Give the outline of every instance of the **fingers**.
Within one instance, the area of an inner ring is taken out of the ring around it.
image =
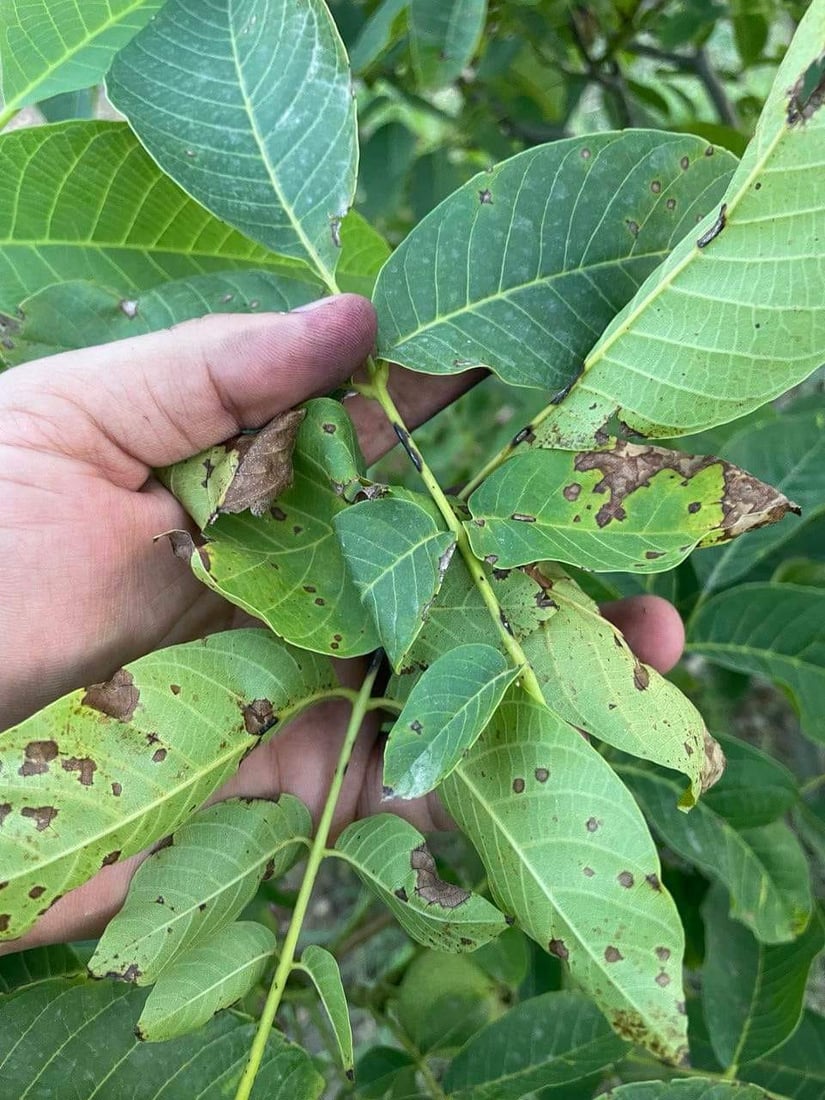
[[[165,330],[95,348],[58,355],[11,371],[0,380],[0,403],[12,413],[12,425],[34,437],[17,441],[51,448],[90,463],[122,487],[137,488],[144,483],[149,468],[167,465],[222,441],[244,428],[260,427],[278,413],[312,396],[326,393],[349,377],[370,353],[375,337],[375,314],[370,302],[355,295],[340,295],[287,314],[247,315],[212,315]]]
[[[678,612],[667,600],[654,595],[640,595],[603,604],[601,608],[602,615],[622,631],[628,643],[639,659],[662,673],[668,672],[680,659],[684,647],[685,637],[684,626]]]

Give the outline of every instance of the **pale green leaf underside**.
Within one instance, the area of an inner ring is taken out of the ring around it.
[[[725,459],[749,470],[796,502],[802,510],[802,520],[790,520],[697,556],[692,563],[704,589],[712,590],[728,587],[798,533],[801,525],[817,517],[825,508],[825,411],[807,410],[778,418],[775,422],[758,424],[735,435],[725,447]]]
[[[703,1011],[711,1044],[722,1066],[739,1065],[768,1054],[785,1042],[797,1027],[803,1011],[806,986],[812,962],[825,946],[825,929],[816,910],[807,929],[797,940],[787,944],[763,945],[740,923],[730,919],[728,894],[718,882],[712,886],[702,905],[706,934],[706,955],[703,973]]]
[[[471,951],[501,934],[507,926],[504,916],[484,898],[442,881],[435,873],[435,865],[426,849],[424,838],[413,826],[392,814],[380,814],[350,825],[340,836],[333,851],[353,867],[368,887],[380,897],[412,938],[428,947],[449,952]]]
[[[728,153],[705,157],[706,143],[692,136],[631,130],[560,141],[526,151],[473,178],[430,213],[393,253],[378,277],[374,298],[379,317],[379,350],[387,358],[424,373],[455,373],[485,365],[510,383],[560,391],[577,376],[586,353],[610,321],[676,243],[719,201],[735,162]]]
[[[825,305],[820,291],[823,270],[820,233],[825,207],[825,112],[818,110],[808,119],[789,124],[789,92],[822,53],[825,40],[825,2],[813,0],[776,75],[754,136],[729,186],[700,226],[691,230],[602,335],[585,360],[585,372],[539,435],[574,445],[586,445],[615,412],[631,430],[656,438],[683,435],[735,419],[790,388],[820,366],[825,352]],[[718,219],[721,201],[726,204],[726,225],[703,247],[697,246]]]
[[[221,802],[202,810],[175,832],[172,844],[157,851],[139,867],[130,885],[125,905],[107,926],[88,968],[95,977],[127,975],[139,985],[151,984],[169,964],[231,922],[253,898],[262,877],[276,877],[284,873],[304,851],[312,826],[308,809],[297,799],[285,793],[278,801],[236,799]]]
[[[3,118],[19,108],[62,93],[86,88],[99,83],[109,66],[114,55],[162,6],[163,0],[5,0],[0,9],[3,26],[0,35],[0,70],[2,74]]]
[[[437,88],[455,81],[471,61],[480,42],[487,14],[487,0],[410,0],[409,13],[411,55],[418,82],[424,88]]]
[[[822,715],[825,702],[825,590],[793,584],[749,584],[715,595],[699,607],[689,624],[689,649],[715,663],[742,673],[765,677],[788,687],[798,708],[804,732],[817,740],[825,739]]]
[[[351,1074],[354,1066],[353,1039],[346,997],[336,959],[329,951],[315,944],[311,944],[303,950],[298,968],[304,971],[311,979],[317,991],[334,1033],[345,1073]]]
[[[610,1029],[605,1019],[588,997],[574,991],[560,991],[533,997],[511,1009],[503,1018],[488,1025],[463,1048],[449,1066],[442,1085],[451,1100],[516,1100],[539,1088],[560,1086],[597,1072],[620,1060],[627,1047]]]
[[[429,667],[415,684],[390,734],[384,756],[384,784],[397,797],[408,799],[422,796],[432,790],[449,774],[487,725],[508,687],[520,672],[499,650],[486,645],[468,644],[448,650]]]
[[[145,146],[165,171],[215,214],[276,252],[303,260],[331,286],[338,257],[337,231],[352,202],[356,181],[357,143],[354,100],[344,47],[323,0],[304,0],[299,4],[273,0],[169,0],[161,12],[117,57],[106,81],[113,104],[124,113]]]
[[[691,783],[686,801],[691,805],[701,793],[705,757],[705,726],[700,714],[680,690],[651,667],[640,662],[617,629],[600,614],[597,606],[560,568],[545,564],[533,570],[533,577],[545,577],[549,596],[559,605],[555,615],[523,642],[525,653],[536,674],[549,707],[570,724],[619,749],[683,773]]]
[[[186,951],[163,972],[149,995],[138,1023],[138,1034],[144,1041],[153,1042],[166,1040],[194,1031],[208,1022],[216,1012],[231,1005],[252,989],[262,978],[276,945],[275,933],[263,925],[250,921],[233,923],[214,933],[209,939]]]
[[[539,944],[568,963],[573,979],[591,996],[618,1032],[667,1059],[679,1059],[685,1051],[686,1023],[681,985],[683,932],[674,903],[661,886],[658,854],[637,805],[610,767],[582,737],[550,712],[529,701],[507,697],[480,740],[439,789],[448,810],[479,851],[495,898]]]
[[[213,313],[285,312],[318,298],[318,288],[311,283],[274,272],[238,270],[176,280],[133,294],[132,288],[110,289],[84,280],[69,280],[46,287],[22,302],[18,313],[7,329],[3,346],[3,357],[9,366],[72,349],[90,347],[170,327],[181,322]]]
[[[617,440],[583,452],[535,448],[513,456],[487,478],[468,500],[473,519],[465,524],[474,552],[481,558],[493,557],[499,567],[512,567],[542,560],[554,560],[596,571],[660,572],[674,568],[696,547],[710,545],[781,518],[789,505],[783,496],[719,459]]]
[[[227,1013],[220,1014],[196,1033],[158,1045],[139,1042],[133,1029],[147,993],[125,983],[76,981],[53,977],[0,1002],[0,1073],[7,1095],[28,1100],[48,1100],[66,1095],[67,1082],[71,1082],[72,1095],[85,1100],[130,1100],[224,1100],[233,1095],[248,1057],[257,1024],[242,1022]],[[324,1090],[324,1081],[305,1052],[273,1029],[270,1033],[252,1100],[316,1100]]]
[[[289,273],[318,286],[304,265],[273,254],[220,221],[192,199],[159,169],[124,123],[80,121],[18,130],[0,137],[4,168],[0,178],[0,309],[12,314],[21,301],[44,287],[68,279],[84,279],[120,289],[131,296],[165,281],[214,272],[248,267]]]
[[[240,629],[153,653],[127,666],[105,685],[70,693],[0,737],[0,764],[4,778],[0,836],[0,866],[8,883],[0,897],[1,938],[17,937],[60,895],[89,878],[101,868],[137,852],[173,831],[223,782],[235,772],[239,760],[277,721],[284,722],[316,698],[327,698],[337,682],[328,660],[291,648],[265,631]]]
[[[794,939],[807,926],[812,906],[808,864],[799,843],[789,828],[782,822],[746,829],[735,829],[702,800],[686,815],[676,809],[680,783],[673,776],[627,761],[620,764],[617,770],[630,787],[657,831],[672,849],[711,877],[723,883],[731,894],[731,916],[751,929],[762,943],[783,943]]]
[[[407,499],[388,497],[365,501],[337,513],[334,525],[349,573],[364,605],[368,609],[389,658],[396,672],[403,666],[407,652],[423,626],[429,607],[440,588],[455,547],[455,537],[435,518],[427,496],[416,500],[411,493]]]

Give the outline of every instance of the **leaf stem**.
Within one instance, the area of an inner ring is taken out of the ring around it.
[[[321,863],[325,855],[334,813],[343,783],[347,767],[364,717],[370,705],[370,696],[380,664],[379,660],[374,660],[353,702],[352,710],[335,770],[308,858],[306,868],[281,953],[244,1072],[235,1095],[235,1100],[248,1100],[264,1055],[267,1043],[294,961],[299,936],[305,919],[310,898]]]
[[[542,706],[546,705],[538,680],[510,626],[498,601],[482,564],[473,552],[465,529],[425,459],[414,443],[390,394],[387,385],[389,366],[384,360],[376,363],[371,358],[366,362],[371,385],[364,391],[379,403],[448,527],[455,537],[457,546],[471,577],[495,623],[505,650],[519,671],[518,683]]]

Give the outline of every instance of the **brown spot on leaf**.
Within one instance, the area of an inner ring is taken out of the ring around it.
[[[523,793],[525,787],[525,783],[524,778],[518,777],[513,780],[512,784],[512,788],[515,794],[519,794]]]
[[[134,677],[126,668],[120,668],[109,681],[90,686],[86,691],[81,701],[82,705],[87,706],[121,722],[127,722],[132,719],[140,698],[140,693],[134,682]]]
[[[569,957],[569,952],[563,940],[559,939],[551,939],[548,944],[548,952],[562,960],[567,960]]]
[[[49,769],[49,764],[58,754],[58,746],[54,740],[30,741],[24,748],[24,762],[18,771],[19,775],[26,777],[47,773]]]
[[[622,960],[624,958],[618,948],[612,945],[608,945],[604,952],[604,957],[607,963],[614,963]]]
[[[674,210],[677,204],[676,199],[671,197],[666,200],[666,209],[670,211]]]
[[[686,1005],[684,1001],[676,1001],[676,1008],[677,1012],[681,1015],[686,1015]]]
[[[269,509],[270,516],[277,521],[284,521],[287,517],[285,512],[279,507],[274,506]]]
[[[165,899],[162,895],[158,895],[155,900],[155,904],[161,905],[165,905]]]
[[[660,558],[664,556],[664,552],[657,551],[653,550],[649,550],[645,552],[645,558],[649,560],[654,560]]]
[[[181,690],[181,686],[177,684],[170,684],[170,689],[172,694],[176,696],[180,694]]]
[[[550,773],[548,769],[543,767],[537,767],[534,772],[536,780],[540,783],[544,783],[548,780]]]
[[[419,734],[421,733],[423,728],[421,722],[417,720],[415,720],[409,724],[409,727],[414,733]]]
[[[632,873],[626,870],[620,873],[617,877],[617,880],[622,887],[628,889],[634,886],[634,877]]]
[[[253,736],[261,736],[274,726],[278,719],[274,713],[271,701],[264,699],[256,699],[241,708],[244,721],[245,732]]]
[[[662,888],[660,880],[657,874],[652,873],[645,876],[646,883],[656,892],[660,892]]]
[[[262,877],[262,881],[267,881],[273,877],[275,869],[274,857],[266,863],[264,872]]]
[[[492,574],[493,578],[498,581],[503,581],[507,579],[511,573],[511,569],[493,569]]]
[[[137,964],[132,963],[121,972],[115,971],[106,972],[105,977],[109,979],[135,983],[142,973]]]
[[[62,769],[68,772],[73,771],[78,771],[78,780],[82,786],[92,786],[94,773],[97,769],[97,763],[89,757],[80,758],[72,757],[63,760],[61,763]]]
[[[671,980],[670,976],[666,974],[663,969],[657,976],[655,980],[657,985],[664,988],[670,984]]]
[[[638,223],[634,220],[630,219],[625,219],[625,223],[627,227],[630,232],[634,237],[638,237],[640,227]]]
[[[32,819],[35,823],[37,831],[41,832],[48,828],[51,823],[58,814],[58,809],[50,806],[42,806],[40,807],[23,807],[20,812],[22,816]]]
[[[8,930],[10,923],[10,914],[0,914],[0,932],[4,932]]]
[[[488,187],[478,192],[479,200],[480,204],[485,205],[493,204],[493,196],[491,191]]]
[[[199,912],[203,912],[205,911],[207,907],[207,902],[203,902],[198,905],[198,910]]]
[[[600,826],[600,822],[594,817],[590,817],[586,822],[586,828],[588,832],[593,833],[597,831]]]
[[[660,946],[655,948],[655,953],[658,959],[663,963],[668,961],[671,955],[671,951],[666,947]]]
[[[704,758],[700,776],[700,786],[703,793],[711,787],[722,777],[726,764],[726,759],[719,743],[711,735],[705,728],[704,733]]]
[[[230,445],[238,456],[238,466],[219,508],[219,512],[235,514],[249,509],[256,516],[262,516],[283,492],[291,486],[293,478],[292,456],[299,427],[305,416],[305,409],[293,409],[279,414],[257,433],[240,435]]]
[[[469,892],[457,885],[445,882],[437,875],[435,860],[424,843],[412,850],[410,860],[411,867],[416,873],[416,894],[430,904],[436,904],[443,908],[452,909],[466,902],[470,896]]]
[[[689,502],[687,509],[690,514],[694,514],[698,513],[701,509],[702,505],[700,501],[695,501],[690,503]]]
[[[322,426],[322,430],[327,434],[335,434],[337,430],[337,426],[333,423],[324,423]]]
[[[0,803],[0,825],[1,827],[5,819],[11,811],[12,807],[10,803],[6,802],[4,803]]]
[[[325,606],[326,602],[324,598],[318,596],[314,601],[315,606]]]
[[[650,677],[647,667],[637,660],[634,665],[633,678],[636,689],[641,691],[646,690],[649,685]]]
[[[9,883],[7,879],[4,881],[0,882],[0,891],[8,887]]]
[[[688,170],[690,163],[688,156],[683,156],[680,161],[680,166],[683,170]]]
[[[155,751],[152,756],[152,761],[156,763],[160,763],[164,761],[167,755],[167,749],[161,748]]]
[[[563,489],[562,493],[565,499],[572,502],[577,500],[581,492],[581,485],[575,482],[568,485]]]
[[[513,513],[510,518],[515,521],[521,522],[532,523],[536,522],[536,517],[533,515],[521,513]]]
[[[122,785],[118,782],[114,782],[111,784],[111,788],[113,796],[118,797],[122,794]]]
[[[394,891],[394,894],[397,899],[404,903],[408,903],[408,895],[404,887],[400,887]]]
[[[731,539],[746,531],[777,522],[789,511],[800,515],[801,509],[777,490],[730,463],[721,462],[724,481],[724,493],[721,503],[723,516],[720,526],[720,541]]]
[[[657,194],[661,193],[661,182],[658,180],[653,180],[650,185],[650,189],[652,193]]]
[[[791,126],[808,121],[822,105],[825,100],[825,54],[810,64],[788,92],[789,97],[786,118],[787,124]]]
[[[106,855],[102,860],[101,867],[109,866],[117,862],[121,854],[121,850],[114,850]]]
[[[44,894],[47,887],[40,885],[32,887],[28,892],[28,897],[35,900],[42,896],[43,892]]]
[[[595,872],[590,866],[585,866],[583,869],[583,873],[587,878],[594,877]]]

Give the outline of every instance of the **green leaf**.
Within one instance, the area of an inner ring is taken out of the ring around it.
[[[238,1085],[256,1029],[256,1023],[243,1023],[229,1014],[220,1014],[197,1033],[156,1046],[138,1042],[133,1029],[147,992],[122,983],[51,979],[0,1001],[0,1072],[7,1095],[32,1100],[47,1100],[64,1095],[70,1081],[73,1100],[174,1100],[196,1096],[201,1100],[226,1100]],[[325,1084],[308,1055],[273,1029],[270,1034],[251,1100],[319,1100]]]
[[[312,943],[303,950],[298,968],[304,971],[312,981],[317,991],[334,1032],[346,1077],[351,1081],[354,1076],[354,1061],[352,1033],[346,997],[336,959],[330,952]]]
[[[475,553],[482,558],[495,558],[499,567],[513,567],[548,558],[592,570],[658,572],[675,568],[696,546],[709,546],[779,519],[794,506],[781,494],[736,467],[711,456],[698,456],[614,439],[594,450],[578,452],[535,449],[514,455],[486,479],[468,500],[473,519],[465,524]]]
[[[730,919],[728,895],[718,882],[711,888],[702,905],[706,934],[706,954],[703,972],[703,1009],[713,1050],[723,1067],[740,1065],[769,1054],[787,1040],[797,1027],[803,1011],[806,987],[812,962],[825,946],[825,930],[820,913],[816,911],[806,931],[792,943],[769,946],[759,943],[743,925]]]
[[[434,859],[426,847],[423,836],[410,824],[391,814],[380,814],[352,824],[341,834],[333,851],[353,867],[364,882],[390,909],[410,936],[418,942],[439,950],[454,952],[470,951],[501,934],[507,926],[503,914],[481,896],[475,895],[454,884],[445,882],[438,876]]]
[[[719,777],[719,762],[700,714],[678,688],[636,657],[617,628],[601,616],[597,607],[559,567],[544,563],[529,570],[533,578],[544,585],[548,596],[558,606],[555,615],[523,641],[524,652],[538,679],[548,706],[569,724],[628,753],[681,772],[690,779],[690,789],[680,798],[681,805],[692,805],[706,787]]]
[[[456,547],[455,536],[444,528],[444,524],[429,504],[429,498],[411,493],[407,498],[386,497],[362,502],[337,514],[334,523],[348,571],[364,605],[369,611],[383,646],[395,670],[399,671],[412,644],[422,627],[429,607],[440,588]]]
[[[0,957],[0,994],[8,994],[57,976],[70,977],[85,973],[85,964],[70,944],[55,944],[31,949]]]
[[[410,0],[382,0],[366,22],[350,50],[350,61],[353,74],[358,76],[381,59],[384,55],[406,33],[407,23],[407,11]]]
[[[798,1028],[791,1038],[778,1049],[757,1061],[742,1067],[740,1074],[743,1078],[794,1100],[820,1100],[825,1092],[825,1017],[806,1010]]]
[[[673,776],[630,761],[617,764],[617,771],[629,786],[657,831],[668,846],[711,878],[723,883],[731,894],[731,916],[745,925],[764,943],[783,943],[795,939],[807,925],[812,908],[808,866],[803,851],[791,830],[782,821],[744,830],[735,829],[702,799],[687,816],[676,809],[680,782]]]
[[[798,787],[793,775],[777,760],[738,738],[717,735],[727,761],[727,766],[721,778],[704,796],[705,805],[724,818],[735,828],[746,828],[768,824],[781,818],[794,806],[798,798]]]
[[[532,963],[531,952],[533,945],[519,929],[510,927],[496,939],[477,949],[473,954],[473,962],[480,967],[496,981],[517,990],[532,972]]]
[[[63,93],[87,88],[100,82],[114,56],[150,19],[161,8],[163,0],[69,0],[57,7],[47,0],[7,0],[3,5],[3,34],[0,38],[0,66],[4,107],[0,121],[1,126],[21,107]]]
[[[410,1074],[414,1085],[415,1079],[415,1065],[410,1056],[397,1048],[382,1046],[372,1046],[357,1062],[356,1075],[358,1084],[356,1095],[360,1100],[384,1100],[388,1097],[394,1097],[395,1093],[391,1091],[400,1074]]]
[[[146,1042],[164,1041],[195,1030],[207,1023],[216,1012],[233,1004],[252,989],[262,978],[276,946],[276,936],[269,928],[254,922],[237,922],[220,929],[206,940],[184,952],[164,970],[151,991],[137,1025],[137,1037]]]
[[[190,537],[181,535],[176,542],[177,551],[188,559],[195,575],[216,592],[258,618],[295,646],[343,657],[369,653],[379,645],[377,633],[349,575],[333,524],[336,516],[349,506],[341,494],[362,475],[362,461],[351,422],[341,404],[329,398],[308,402],[293,457],[293,484],[264,515],[222,515],[205,530],[206,544],[196,547]],[[206,526],[216,507],[211,475],[228,448],[220,446],[161,472],[162,479],[200,526]]]
[[[390,254],[390,245],[356,210],[350,210],[340,225],[341,248],[336,269],[336,278],[341,291],[361,294],[367,297],[371,296],[378,273]]]
[[[384,783],[391,797],[409,799],[422,796],[438,786],[475,742],[492,717],[507,688],[520,673],[498,650],[486,645],[469,644],[450,649],[437,659],[415,684],[390,734],[384,757]]]
[[[108,682],[68,694],[0,737],[0,766],[3,776],[0,840],[0,863],[7,884],[0,895],[0,938],[16,938],[60,896],[91,877],[101,868],[137,852],[178,828],[237,768],[240,758],[270,732],[315,700],[328,697],[337,684],[330,661],[293,649],[263,630],[235,630],[153,653],[120,669]]]
[[[825,40],[825,2],[814,0],[800,23],[768,97],[754,135],[724,194],[704,204],[706,218],[690,231],[607,328],[585,359],[584,371],[561,406],[537,433],[542,440],[565,440],[565,445],[588,446],[615,413],[631,431],[658,438],[695,432],[746,414],[804,379],[820,365],[825,344],[825,305],[817,288],[820,257],[816,227],[823,217],[825,194],[820,167],[825,157],[825,113],[819,111],[822,44]],[[813,86],[802,91],[810,68],[814,74]]]
[[[0,178],[0,309],[12,313],[23,299],[52,284],[68,279],[88,279],[105,286],[115,286],[132,296],[166,280],[248,267],[293,272],[317,287],[303,265],[269,254],[266,249],[231,230],[192,199],[159,169],[124,123],[82,121],[16,130],[0,137],[4,168]]]
[[[664,1059],[678,1061],[685,1053],[686,1024],[680,978],[684,938],[675,905],[661,885],[658,855],[637,805],[607,763],[577,732],[548,711],[525,698],[507,697],[481,738],[439,789],[449,812],[477,849],[486,869],[492,893],[503,910],[515,915],[519,926],[546,949],[568,963],[573,980],[592,997],[619,1035],[645,1046]]]
[[[220,802],[199,812],[174,833],[172,844],[154,853],[136,871],[123,908],[107,926],[88,967],[94,977],[119,977],[144,985],[153,983],[161,972],[182,955],[233,921],[253,898],[261,879],[281,876],[303,852],[313,826],[307,808],[296,798],[284,793],[278,801],[236,799]]]
[[[698,1077],[691,1079],[681,1079],[670,1081],[652,1081],[624,1085],[611,1090],[609,1094],[610,1100],[770,1100],[763,1091],[751,1085],[722,1082],[707,1078]]]
[[[487,0],[410,0],[410,45],[413,65],[419,85],[423,88],[439,88],[456,80],[472,60],[481,40],[487,13]]]
[[[822,514],[825,507],[825,410],[811,410],[783,416],[772,423],[757,425],[734,436],[725,448],[725,455],[730,461],[746,468],[794,501],[802,509],[803,521],[792,521],[766,529],[741,541],[737,540],[695,558],[693,564],[703,588],[707,591],[726,587],[747,573],[798,533],[802,525]]]
[[[332,288],[338,255],[338,228],[352,202],[356,182],[357,148],[355,110],[345,49],[323,0],[305,0],[299,5],[280,0],[222,0],[207,6],[195,0],[168,0],[161,12],[117,57],[107,79],[107,92],[161,168],[214,213],[275,252],[305,261]]]
[[[97,87],[89,87],[77,91],[61,93],[41,101],[36,106],[47,122],[55,123],[73,119],[88,119],[94,117],[98,92]]]
[[[3,356],[9,366],[72,349],[90,347],[170,327],[180,322],[212,313],[252,313],[258,311],[284,312],[318,298],[318,287],[280,273],[251,270],[240,270],[175,280],[135,294],[127,283],[121,291],[105,288],[85,280],[69,280],[46,287],[22,302],[16,316],[6,323]]]
[[[607,324],[678,241],[721,196],[735,162],[726,152],[705,157],[706,144],[695,137],[633,130],[560,141],[526,151],[471,179],[416,226],[386,263],[377,281],[374,298],[379,317],[380,355],[415,370],[437,374],[461,372],[475,366],[487,366],[509,383],[560,391],[580,372],[582,359]],[[690,170],[680,168],[685,158]]]
[[[610,1029],[605,1019],[589,999],[580,993],[565,991],[548,993],[528,1000],[512,1009],[502,1018],[488,1025],[466,1045],[452,1062],[443,1081],[443,1087],[449,1097],[458,1100],[516,1100],[539,1088],[561,1086],[603,1069],[620,1059],[628,1048]]]
[[[817,588],[787,584],[747,584],[714,596],[700,606],[688,625],[688,649],[723,667],[773,680],[789,689],[799,711],[804,733],[815,739],[825,738],[821,717],[825,698],[825,591]]]

